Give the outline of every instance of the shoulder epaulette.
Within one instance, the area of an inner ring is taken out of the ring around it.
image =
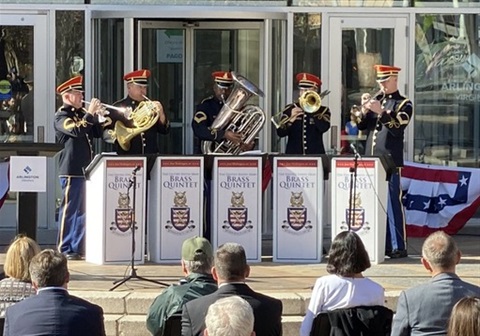
[[[203,99],[200,104],[203,104],[205,101],[210,100],[215,97],[212,95],[210,96],[209,96]]]

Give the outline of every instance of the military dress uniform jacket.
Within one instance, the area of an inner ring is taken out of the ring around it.
[[[193,119],[192,126],[193,131],[196,138],[195,144],[194,153],[201,154],[200,141],[219,141],[224,140],[225,130],[217,130],[212,131],[211,126],[217,116],[224,105],[222,101],[218,100],[215,96],[211,96],[206,98],[196,107],[196,111]]]
[[[84,176],[83,170],[91,161],[93,157],[92,144],[91,142],[94,137],[98,138],[102,137],[102,127],[99,123],[97,117],[86,112],[83,108],[77,109],[68,105],[64,105],[58,109],[55,115],[54,127],[56,132],[56,139],[57,143],[63,144],[64,148],[59,152],[59,176]]]
[[[327,132],[330,127],[330,121],[331,113],[328,107],[322,105],[317,113],[304,113],[304,115],[293,122],[282,123],[281,127],[277,129],[277,135],[280,137],[288,136],[288,139],[285,154],[325,154],[325,150],[323,142],[323,133]],[[290,118],[293,107],[299,107],[298,103],[294,103],[286,106],[282,114],[281,121]]]
[[[163,134],[168,134],[170,130],[170,126],[167,118],[166,123],[162,124],[159,119],[156,124],[145,131],[132,138],[130,142],[130,149],[127,151],[123,150],[115,139],[115,150],[120,155],[130,155],[153,154],[159,153],[158,140],[158,133]],[[105,128],[108,130],[114,130],[116,121],[121,121],[126,127],[133,128],[133,120],[127,119],[121,112],[114,110],[109,110],[110,114],[106,118]],[[113,105],[117,107],[130,107],[134,111],[139,106],[140,102],[133,100],[128,96],[123,99],[116,102]]]
[[[413,114],[413,107],[412,102],[396,91],[381,100],[381,104],[384,111],[380,116],[375,113],[370,111],[357,123],[358,130],[367,130],[368,134],[365,155],[381,155],[390,154],[397,167],[403,167],[404,131],[408,124]]]
[[[176,313],[180,313],[182,311],[182,307],[185,303],[202,296],[210,294],[217,290],[217,283],[210,274],[204,274],[192,273],[183,280],[181,285],[173,285],[164,290],[160,295],[156,297],[149,309],[147,320],[147,329],[155,336],[163,336],[165,326],[167,319]]]

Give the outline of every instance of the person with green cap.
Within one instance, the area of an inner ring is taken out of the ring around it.
[[[182,306],[187,302],[202,296],[213,293],[218,289],[217,284],[211,274],[211,270],[213,263],[213,250],[211,245],[207,239],[195,236],[184,241],[182,246],[181,265],[185,278],[181,280],[180,285],[173,285],[164,290],[161,294],[156,297],[149,309],[146,322],[148,330],[155,336],[163,336],[166,322],[171,316],[182,311]]]

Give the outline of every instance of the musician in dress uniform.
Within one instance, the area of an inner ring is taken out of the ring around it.
[[[58,94],[62,96],[63,105],[56,111],[54,125],[57,142],[64,145],[58,156],[58,165],[59,179],[63,194],[58,218],[59,226],[58,250],[72,260],[79,260],[84,254],[85,216],[85,178],[83,170],[91,161],[93,157],[92,144],[92,138],[102,138],[101,112],[103,108],[99,100],[95,98],[92,99],[87,110],[82,107],[83,91],[82,76],[77,76],[58,86],[56,90]]]
[[[228,130],[212,130],[211,127],[215,119],[224,105],[231,92],[233,84],[233,79],[230,72],[220,71],[216,71],[211,74],[214,81],[213,89],[214,95],[207,97],[197,106],[192,123],[192,128],[195,136],[194,151],[195,154],[201,154],[201,141],[213,141],[220,142],[225,139],[237,144],[243,140],[241,134]]]
[[[383,93],[366,103],[366,113],[362,113],[356,127],[360,130],[366,130],[368,134],[365,151],[365,155],[383,155],[390,154],[397,168],[389,180],[389,202],[387,208],[387,222],[386,255],[392,258],[402,258],[407,256],[404,210],[401,201],[401,189],[400,185],[401,169],[403,165],[404,132],[413,115],[413,106],[411,101],[398,92],[398,74],[401,69],[397,67],[385,65],[376,65],[377,80]]]
[[[330,118],[331,114],[328,106],[321,106],[315,113],[306,113],[297,101],[286,106],[282,112],[280,124],[277,130],[278,137],[288,137],[285,154],[325,154],[325,150],[323,142],[323,135],[330,127]],[[308,73],[300,73],[296,76],[299,92],[299,97],[307,91],[314,91],[318,93],[322,83],[319,77]]]
[[[231,73],[226,71],[216,71],[212,73],[212,78],[214,82],[213,87],[213,95],[206,98],[197,106],[192,122],[192,128],[195,136],[194,149],[194,154],[202,154],[201,141],[209,141],[220,142],[226,139],[231,141],[236,144],[242,143],[242,135],[233,131],[220,129],[212,131],[211,126],[221,110],[232,91],[234,81]],[[208,167],[205,169],[204,190],[204,237],[211,240],[211,211],[210,207],[211,197],[211,181],[212,177]],[[255,143],[253,140],[251,144],[242,144],[242,149],[249,150],[254,147]]]
[[[168,134],[170,129],[169,123],[161,103],[157,101],[153,102],[158,115],[158,119],[153,125],[149,125],[143,129],[138,128],[134,123],[134,119],[132,119],[132,111],[136,110],[142,102],[148,103],[148,98],[146,97],[148,82],[151,72],[146,69],[141,69],[125,74],[123,78],[127,86],[127,96],[112,105],[122,108],[128,108],[124,113],[111,109],[109,110],[110,114],[106,118],[104,139],[108,142],[114,142],[117,154],[122,155],[131,155],[154,154],[159,153],[158,140],[158,134]],[[128,141],[125,149],[120,145],[118,135],[114,133],[116,123],[121,122],[126,127],[130,129],[136,129],[137,134]]]

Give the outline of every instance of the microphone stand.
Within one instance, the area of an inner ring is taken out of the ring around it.
[[[139,276],[137,274],[135,266],[135,248],[136,246],[135,241],[136,219],[135,213],[136,199],[136,172],[142,167],[138,166],[132,171],[132,175],[129,181],[129,185],[127,190],[127,194],[130,194],[130,190],[133,186],[133,195],[132,199],[133,203],[130,212],[131,216],[130,217],[131,241],[131,255],[130,270],[130,274],[122,279],[113,282],[114,286],[108,291],[112,291],[129,280],[134,279],[150,282],[163,286],[168,287],[169,284]]]
[[[351,229],[352,221],[355,217],[353,211],[354,213],[354,209],[356,190],[357,171],[358,165],[358,159],[360,156],[358,152],[353,144],[349,144],[352,149],[354,153],[354,166],[349,168],[350,176],[349,201],[349,208],[348,229],[350,232]]]

